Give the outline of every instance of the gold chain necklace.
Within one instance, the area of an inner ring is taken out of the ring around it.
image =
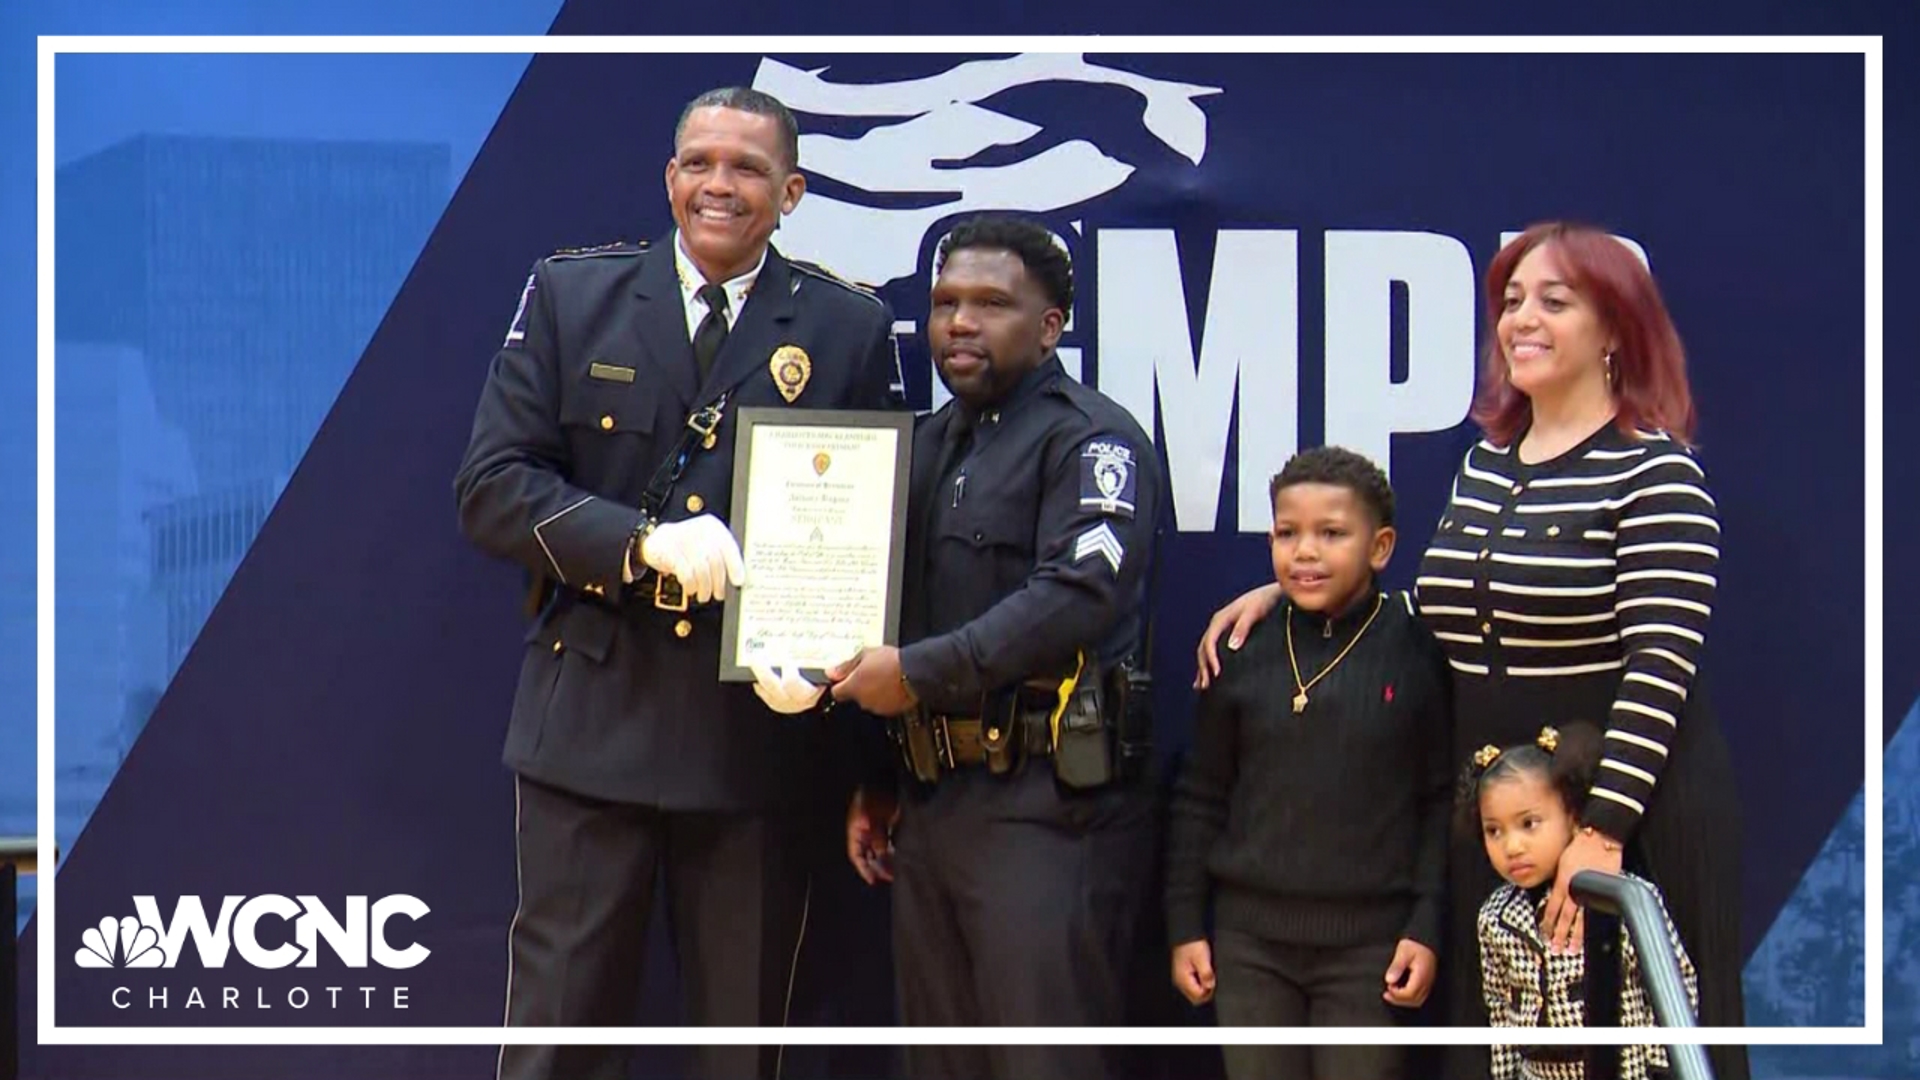
[[[1367,631],[1383,606],[1385,595],[1383,591],[1377,597],[1375,607],[1357,633],[1331,662],[1310,680],[1303,682],[1295,654],[1292,629],[1291,607],[1287,613],[1286,639],[1289,659],[1298,693],[1292,698],[1292,710],[1296,715],[1303,713],[1309,702],[1308,691],[1339,665]]]

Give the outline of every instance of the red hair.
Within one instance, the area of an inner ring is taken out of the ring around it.
[[[1486,279],[1487,329],[1480,383],[1471,416],[1494,445],[1510,446],[1531,420],[1531,401],[1512,385],[1496,329],[1503,310],[1506,285],[1523,257],[1537,247],[1550,246],[1569,285],[1594,306],[1614,340],[1611,387],[1617,407],[1616,425],[1629,435],[1636,429],[1660,430],[1689,446],[1697,423],[1681,342],[1647,266],[1625,245],[1600,229],[1561,222],[1534,225],[1503,247],[1489,266]]]

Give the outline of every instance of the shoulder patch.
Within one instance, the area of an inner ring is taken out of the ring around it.
[[[554,261],[584,258],[638,255],[645,252],[650,244],[646,241],[631,242],[627,241],[616,241],[611,243],[586,247],[559,249],[547,257],[549,261]]]
[[[1079,506],[1082,510],[1112,515],[1131,520],[1136,512],[1137,467],[1132,448],[1122,439],[1111,435],[1097,437],[1084,444],[1081,451],[1081,477],[1079,493]]]
[[[527,310],[536,288],[536,274],[530,273],[526,280],[517,308],[502,346],[503,348],[513,346],[525,340],[525,322]]]
[[[812,278],[832,284],[876,303],[884,303],[873,287],[852,281],[839,275],[819,264],[797,259],[788,259],[789,265],[795,270]]]

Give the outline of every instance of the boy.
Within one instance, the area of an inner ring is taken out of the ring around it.
[[[1450,797],[1449,677],[1443,655],[1404,594],[1386,595],[1374,583],[1394,551],[1393,498],[1387,478],[1371,461],[1346,449],[1323,447],[1300,452],[1271,480],[1273,570],[1287,598],[1280,618],[1261,623],[1239,651],[1224,656],[1222,674],[1202,699],[1191,754],[1175,790],[1168,860],[1167,907],[1175,986],[1196,1006],[1212,998],[1222,1026],[1350,1026],[1395,1024],[1398,1010],[1419,1007],[1434,983]],[[1228,1046],[1224,1050],[1229,1077],[1398,1078],[1404,1073],[1404,1047]],[[1214,907],[1212,940],[1207,937],[1208,900]]]

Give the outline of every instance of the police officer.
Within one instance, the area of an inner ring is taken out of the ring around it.
[[[518,907],[511,928],[506,1021],[513,1026],[634,1024],[655,875],[662,870],[688,1014],[693,1024],[780,1025],[803,917],[804,880],[789,831],[810,719],[775,715],[808,710],[819,694],[791,674],[764,673],[753,689],[718,682],[720,601],[745,575],[728,526],[736,413],[741,407],[888,408],[901,402],[890,314],[878,299],[768,246],[773,229],[804,195],[794,116],[770,95],[738,88],[704,93],[682,112],[665,178],[676,229],[659,243],[556,254],[536,264],[484,388],[456,486],[462,531],[484,551],[518,562],[531,576],[538,615],[529,632],[503,758],[516,774]],[[499,1073],[508,1077],[625,1077],[624,1047],[503,1047]],[[772,1072],[773,1049],[747,1046],[697,1050],[696,1072],[731,1080]]]
[[[912,777],[898,805],[890,854],[885,837],[896,817],[896,802],[880,788],[863,788],[848,813],[848,856],[863,878],[893,881],[894,947],[902,1018],[909,1025],[1106,1025],[1122,1023],[1127,961],[1151,857],[1149,781],[1125,767],[1115,674],[1136,645],[1150,550],[1163,487],[1154,446],[1125,408],[1067,376],[1054,352],[1073,298],[1070,259],[1040,224],[1005,217],[974,219],[955,228],[940,245],[928,327],[938,373],[955,398],[915,432],[900,648],[871,648],[830,673],[835,697],[896,721]],[[907,1064],[913,1077],[1081,1078],[1109,1072],[1100,1047],[911,1047]]]

